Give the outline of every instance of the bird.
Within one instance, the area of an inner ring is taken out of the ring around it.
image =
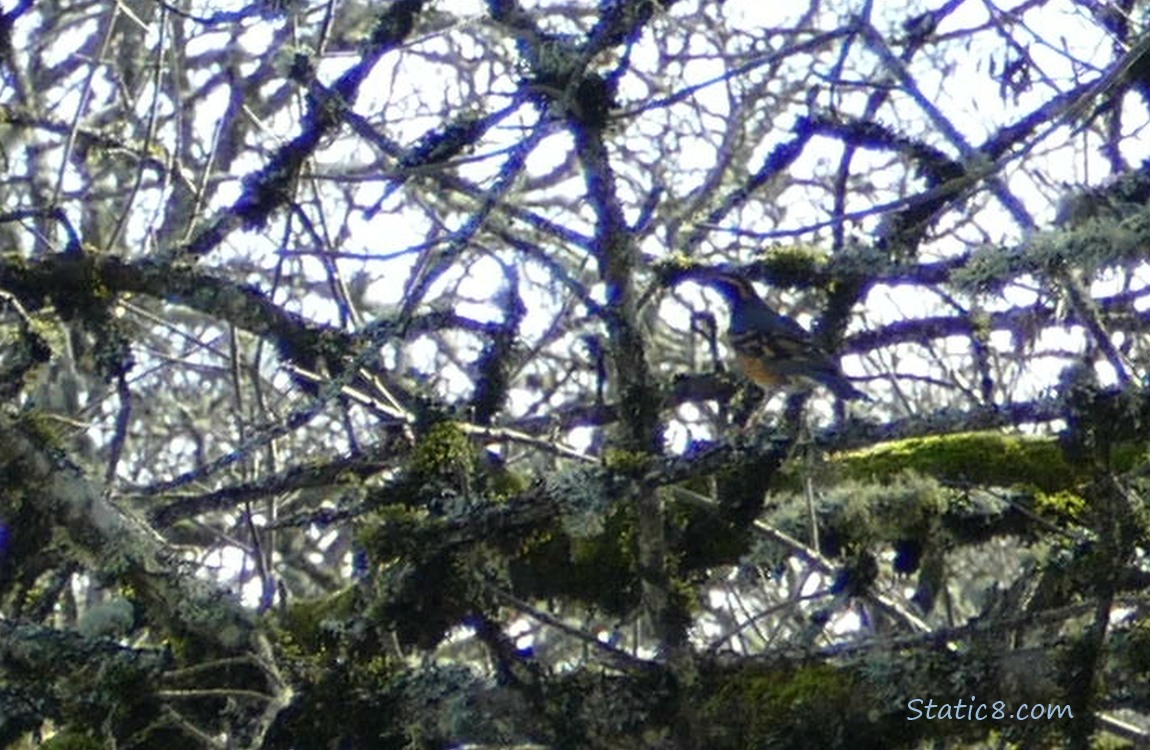
[[[809,332],[794,320],[777,312],[761,299],[748,278],[732,272],[714,269],[692,273],[695,280],[714,289],[724,297],[730,308],[730,320],[727,337],[739,367],[748,378],[764,389],[819,385],[826,387],[837,397],[844,400],[870,400],[868,396],[854,387],[842,373],[834,359],[818,345]]]

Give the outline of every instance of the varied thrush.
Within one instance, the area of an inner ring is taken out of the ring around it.
[[[708,269],[691,272],[690,278],[716,289],[730,305],[730,324],[727,336],[740,368],[748,378],[764,388],[787,387],[815,384],[823,385],[843,400],[870,398],[855,388],[841,372],[836,362],[815,342],[810,333],[792,319],[776,312],[761,299],[748,279],[728,271]]]

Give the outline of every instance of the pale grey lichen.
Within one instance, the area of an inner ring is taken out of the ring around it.
[[[118,596],[94,605],[87,610],[79,620],[77,624],[77,630],[83,635],[90,638],[122,638],[130,632],[134,624],[136,616],[134,606],[126,599]]]
[[[586,538],[602,533],[604,521],[612,507],[619,501],[622,489],[606,469],[600,467],[578,466],[550,474],[544,479],[544,487],[548,495],[554,499],[560,508],[562,525],[566,533],[574,539]]]

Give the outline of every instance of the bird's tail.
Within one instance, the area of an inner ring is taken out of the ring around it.
[[[872,399],[866,394],[854,387],[854,385],[842,375],[837,373],[825,373],[819,380],[838,397],[844,400],[862,400],[869,401]]]

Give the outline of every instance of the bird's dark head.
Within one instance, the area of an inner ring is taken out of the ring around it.
[[[745,276],[729,268],[721,266],[678,266],[669,264],[658,270],[663,282],[669,287],[685,281],[691,281],[710,287],[722,295],[732,307],[740,306],[748,303],[752,304],[760,299],[753,285]]]
[[[731,306],[739,306],[755,302],[760,298],[751,282],[742,275],[724,269],[702,269],[692,277],[697,282],[711,287],[721,294]]]

